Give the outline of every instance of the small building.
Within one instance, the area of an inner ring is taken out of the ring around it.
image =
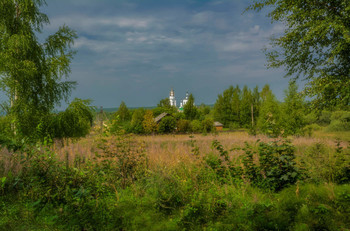
[[[223,129],[223,124],[219,123],[221,122],[216,121],[214,122],[214,126],[217,132],[218,131],[222,131]]]

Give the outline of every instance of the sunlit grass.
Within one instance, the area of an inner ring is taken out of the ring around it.
[[[245,131],[237,132],[224,132],[204,135],[202,134],[182,134],[135,136],[135,139],[141,143],[144,142],[146,155],[148,156],[152,166],[160,165],[169,166],[174,166],[179,163],[190,163],[195,159],[192,154],[192,141],[199,149],[199,154],[204,155],[213,152],[212,142],[217,139],[227,151],[239,147],[244,147],[246,143],[253,145],[259,140],[267,142],[282,138],[269,138],[264,135],[251,136]],[[342,133],[333,133],[317,132],[311,137],[288,137],[296,148],[296,155],[298,159],[304,158],[309,147],[320,143],[328,147],[330,152],[335,148],[337,138],[342,139],[341,146],[344,147],[348,146],[347,137],[350,136],[350,132]],[[66,141],[64,148],[58,143],[53,147],[62,160],[68,155],[69,159],[73,159],[77,156],[88,158],[92,158],[99,149],[97,148],[100,137],[97,135],[79,140],[78,142]],[[230,154],[232,157],[241,153],[238,151],[231,151]]]

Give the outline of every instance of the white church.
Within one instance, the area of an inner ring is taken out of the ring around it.
[[[170,105],[173,106],[177,107],[176,101],[175,94],[173,89],[171,89],[169,97]],[[186,96],[183,100],[180,101],[180,105],[178,109],[179,111],[183,111],[184,104],[185,105],[188,101],[188,99],[189,95],[187,91]]]

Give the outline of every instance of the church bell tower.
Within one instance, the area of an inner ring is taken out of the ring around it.
[[[176,108],[176,103],[175,94],[173,88],[172,88],[170,92],[169,98],[170,104],[171,106],[175,106]]]

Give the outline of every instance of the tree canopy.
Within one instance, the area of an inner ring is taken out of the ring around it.
[[[190,120],[194,120],[195,119],[199,116],[197,107],[195,106],[194,101],[195,100],[193,95],[191,93],[188,98],[188,99],[187,103],[183,106],[183,112],[186,118],[186,119]]]
[[[1,0],[0,5],[0,89],[6,93],[9,99],[9,110],[8,114],[13,117],[16,125],[16,129],[21,135],[29,136],[38,125],[39,121],[50,113],[63,99],[67,100],[71,90],[75,87],[75,82],[65,81],[61,80],[70,73],[70,64],[75,52],[70,48],[77,36],[75,32],[66,26],[62,26],[55,34],[48,36],[44,43],[40,43],[37,37],[42,31],[43,26],[49,23],[48,17],[44,14],[40,12],[39,8],[46,3],[44,0]]]
[[[286,71],[286,76],[291,76],[294,78],[302,78],[308,80],[305,92],[314,99],[314,105],[319,108],[332,107],[338,104],[345,105],[349,105],[350,101],[350,4],[349,0],[324,0],[320,1],[310,0],[289,1],[287,0],[257,0],[247,9],[259,11],[265,8],[269,11],[268,15],[273,22],[282,22],[285,28],[283,34],[271,39],[272,49],[266,52],[268,59],[269,67],[284,67]]]

